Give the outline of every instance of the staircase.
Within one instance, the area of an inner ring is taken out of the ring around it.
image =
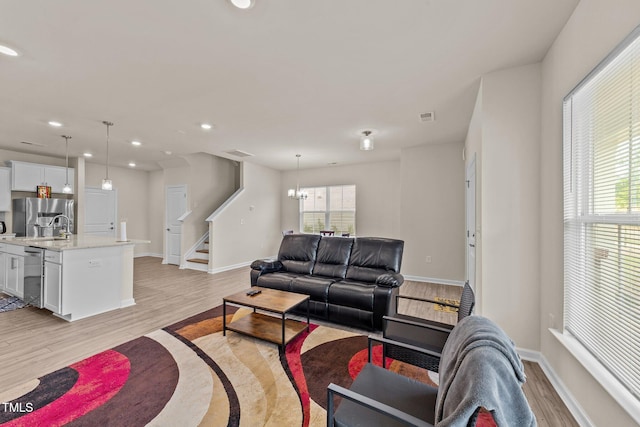
[[[193,253],[191,257],[187,259],[187,268],[205,271],[208,269],[209,257],[209,240],[208,238],[203,241]]]

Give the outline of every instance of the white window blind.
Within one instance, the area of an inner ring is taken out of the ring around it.
[[[308,194],[308,198],[300,203],[300,229],[306,233],[318,233],[323,230],[329,230],[334,231],[336,235],[347,234],[354,236],[356,229],[355,217],[356,209],[356,185],[338,185],[336,186],[328,186],[303,188]]]
[[[564,257],[565,277],[564,322],[565,332],[572,335],[637,398],[640,399],[640,41],[640,31],[637,29],[574,89],[564,100],[563,128],[564,152]]]

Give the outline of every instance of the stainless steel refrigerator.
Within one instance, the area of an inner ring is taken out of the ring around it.
[[[74,231],[74,201],[69,199],[39,198],[24,198],[13,200],[13,210],[12,215],[13,231],[18,237],[22,236],[31,237],[41,237],[45,235],[57,236],[63,229],[73,233]],[[51,221],[58,215],[63,215],[68,218],[58,217],[51,225]]]

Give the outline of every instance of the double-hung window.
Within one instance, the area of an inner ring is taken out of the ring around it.
[[[354,235],[356,231],[356,185],[338,185],[336,186],[308,187],[301,189],[308,193],[308,198],[300,202],[300,229],[305,233],[319,233],[320,231],[329,230],[334,231],[336,235],[348,234]]]
[[[640,113],[640,31],[636,30],[564,99],[564,260],[565,276],[564,323],[565,331],[576,339],[623,385],[640,400]]]

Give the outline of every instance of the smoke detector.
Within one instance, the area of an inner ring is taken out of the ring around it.
[[[424,112],[426,113],[421,113],[419,117],[420,117],[420,121],[425,122],[430,122],[435,120],[435,113],[433,112]]]

